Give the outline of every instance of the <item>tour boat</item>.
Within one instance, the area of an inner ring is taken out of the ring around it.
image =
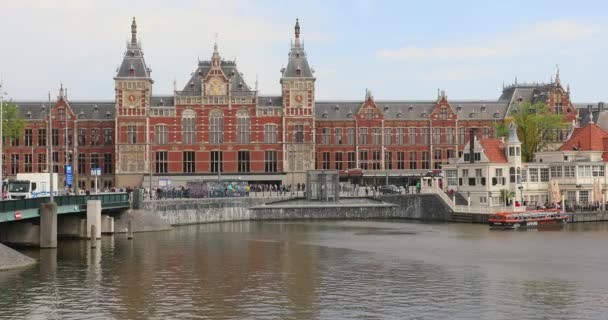
[[[562,226],[567,223],[568,216],[562,213],[560,209],[550,209],[548,210],[538,210],[519,212],[501,212],[490,215],[488,221],[491,229],[524,229],[531,228],[554,227]]]

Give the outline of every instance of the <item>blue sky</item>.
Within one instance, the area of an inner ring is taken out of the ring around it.
[[[362,99],[368,87],[377,99],[387,100],[406,99],[427,100],[435,98],[438,88],[445,90],[451,99],[496,99],[500,94],[503,82],[509,84],[517,77],[519,82],[547,82],[555,74],[556,64],[560,66],[562,83],[571,85],[574,102],[608,101],[608,93],[604,80],[608,67],[608,6],[606,1],[357,1],[145,1],[33,0],[17,1],[2,0],[3,18],[0,23],[0,36],[5,46],[0,52],[0,68],[9,97],[19,100],[45,99],[48,90],[56,91],[61,82],[67,87],[72,100],[113,99],[113,78],[129,37],[131,16],[137,16],[140,38],[154,81],[154,95],[171,93],[174,79],[181,89],[196,66],[197,58],[208,59],[211,55],[214,36],[218,32],[220,52],[224,58],[236,60],[249,85],[253,86],[257,75],[261,94],[276,94],[280,92],[279,80],[281,67],[286,64],[295,18],[300,18],[304,42],[317,79],[317,99]]]

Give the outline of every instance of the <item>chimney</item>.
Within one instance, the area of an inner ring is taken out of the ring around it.
[[[604,108],[604,102],[599,102],[598,105],[598,110],[600,113],[603,112]]]
[[[470,163],[474,163],[474,148],[475,132],[475,128],[470,128],[470,135],[469,133],[470,139],[470,148],[469,153],[470,151],[469,158]]]
[[[590,104],[588,106],[587,104],[588,113],[591,114],[593,110],[593,106],[594,105]]]

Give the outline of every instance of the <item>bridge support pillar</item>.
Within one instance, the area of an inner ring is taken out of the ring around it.
[[[61,239],[61,237],[74,238],[87,238],[86,227],[86,220],[76,215],[60,215],[58,221],[58,235]]]
[[[42,203],[40,206],[40,248],[57,248],[57,204],[53,202],[51,203]]]
[[[107,215],[102,215],[101,218],[101,233],[104,234],[114,234],[114,217]]]
[[[87,238],[101,239],[101,200],[88,200],[87,203],[87,228],[86,226],[87,234]],[[92,224],[96,226],[96,234],[91,236],[91,228]]]

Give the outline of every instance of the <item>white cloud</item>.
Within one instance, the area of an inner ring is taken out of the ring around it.
[[[376,52],[377,57],[385,59],[404,61],[437,60],[452,61],[490,59],[511,56],[553,54],[557,51],[568,54],[575,54],[578,49],[578,45],[596,36],[608,35],[608,29],[605,24],[594,24],[568,19],[562,19],[536,23],[532,25],[524,26],[508,33],[492,34],[472,40],[468,37],[454,40],[449,44],[421,46],[411,45],[394,49],[381,49]]]

